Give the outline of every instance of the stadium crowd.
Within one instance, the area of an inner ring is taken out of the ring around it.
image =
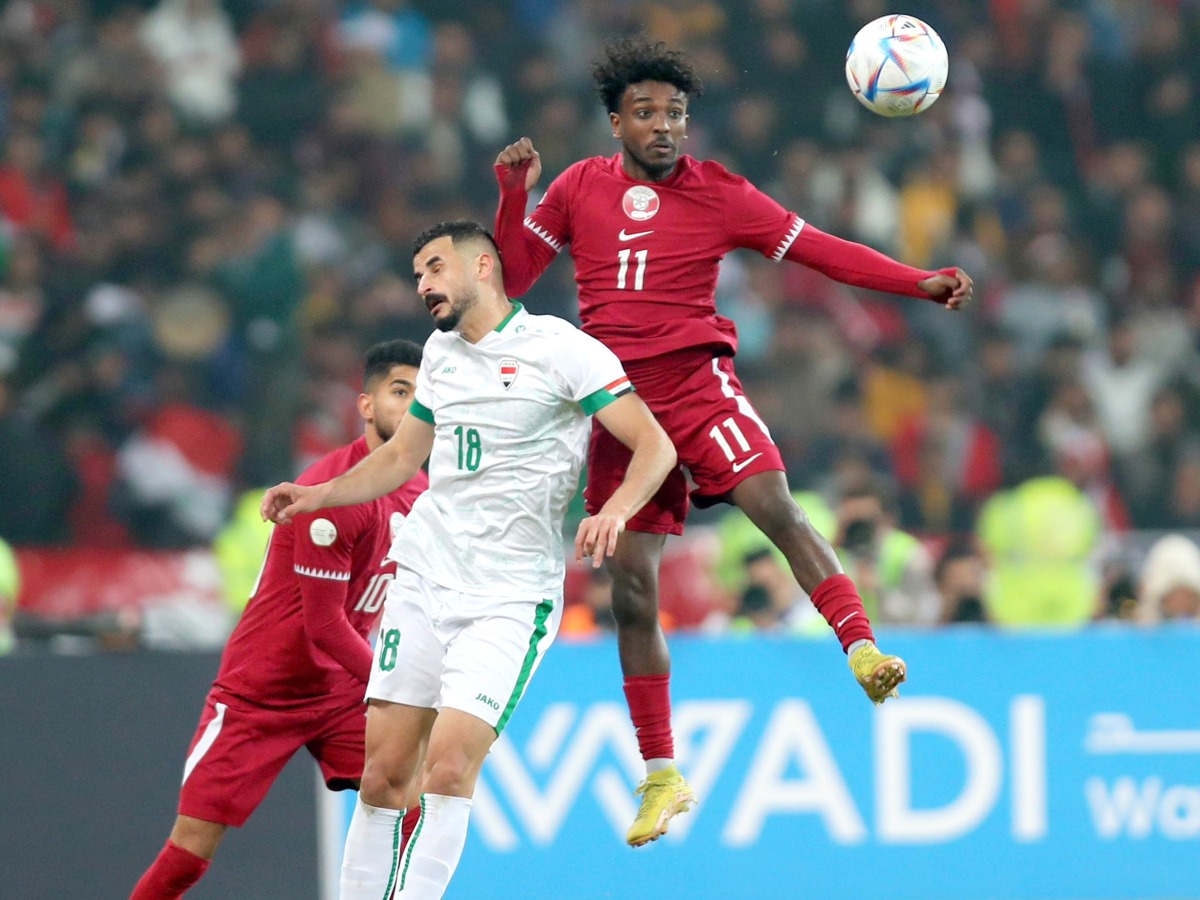
[[[490,163],[508,141],[530,134],[551,177],[580,157],[616,151],[590,84],[588,62],[610,37],[645,31],[691,53],[707,89],[694,100],[689,153],[724,161],[821,229],[872,245],[916,267],[964,266],[975,279],[979,301],[966,315],[948,315],[934,304],[849,290],[809,271],[739,254],[724,262],[718,305],[740,327],[739,373],[784,453],[793,487],[851,560],[881,622],[1071,622],[1130,614],[1150,533],[1200,531],[1200,81],[1200,6],[1151,0],[912,3],[905,10],[934,24],[951,50],[946,96],[913,120],[878,119],[856,105],[841,75],[845,48],[861,23],[892,10],[879,0],[464,0],[453,5],[422,0],[8,0],[0,17],[0,538],[14,545],[179,548],[210,545],[229,524],[240,493],[282,480],[355,435],[360,351],[385,336],[425,340],[431,324],[411,285],[410,240],[431,222],[462,217],[491,222],[497,196]],[[707,620],[712,627],[804,627],[760,548],[727,536],[718,554],[732,606]],[[561,260],[527,297],[530,308],[575,318],[570,263]],[[1175,560],[1200,593],[1200,554],[1175,544]],[[983,602],[985,569],[1018,600]],[[1175,579],[1142,604],[1168,614]],[[740,523],[716,513],[695,520],[735,534]]]

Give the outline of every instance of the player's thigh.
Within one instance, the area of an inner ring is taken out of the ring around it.
[[[782,457],[765,424],[744,394],[730,357],[717,357],[689,373],[668,410],[663,413],[664,428],[675,443],[680,461],[689,471],[696,486],[693,496],[698,505],[706,505],[706,501],[723,497],[739,483],[755,473],[783,470]]]
[[[475,715],[450,707],[444,707],[438,715],[431,732],[422,777],[422,792],[468,797],[472,795],[481,768],[491,746],[497,737],[497,731],[487,722]]]
[[[365,735],[367,707],[363,702],[348,706],[331,708],[320,712],[319,717],[314,723],[315,736],[305,744],[318,764],[327,787],[331,790],[353,789],[361,779],[365,756]]]
[[[440,602],[436,586],[407,569],[398,566],[395,577],[389,586],[381,621],[366,698],[424,708],[436,708],[440,689],[444,652],[444,641],[430,613]]]
[[[631,451],[597,421],[593,420],[585,493],[586,510],[591,515],[596,514],[622,483],[632,455]],[[654,534],[682,534],[689,507],[687,478],[681,468],[676,467],[666,478],[657,492],[626,524],[626,530]]]
[[[493,598],[463,597],[464,610],[460,624],[447,649],[443,678],[441,702],[443,708],[453,708],[477,717],[491,726],[498,736],[508,722],[547,650],[557,635],[562,615],[562,593],[548,597]]]
[[[289,759],[304,743],[304,720],[295,714],[238,702],[213,692],[207,697],[205,709],[185,763],[178,811],[180,815],[239,828],[260,803]]]
[[[362,781],[364,793],[377,791],[386,785],[389,789],[407,789],[416,777],[432,726],[437,716],[437,710],[372,699],[368,705],[365,738],[365,758]],[[408,796],[398,798],[408,803]]]

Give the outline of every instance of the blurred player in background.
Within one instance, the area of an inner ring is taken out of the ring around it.
[[[691,798],[691,790],[674,765],[669,696],[669,655],[658,617],[658,571],[666,534],[681,534],[690,504],[685,466],[696,486],[690,499],[701,507],[721,502],[735,503],[787,557],[793,574],[839,637],[855,676],[873,702],[883,702],[906,677],[904,661],[880,652],[854,583],[843,573],[837,557],[790,496],[781,457],[765,426],[744,395],[732,363],[737,344],[735,325],[715,311],[715,289],[720,258],[739,246],[807,265],[843,283],[931,300],[957,310],[971,298],[972,281],[962,270],[918,271],[864,246],[822,233],[719,164],[679,154],[686,135],[689,102],[702,88],[687,58],[662,44],[636,39],[611,45],[593,73],[621,152],[577,162],[553,181],[537,208],[526,217],[527,198],[542,170],[537,152],[527,137],[505,148],[495,161],[501,194],[495,233],[505,264],[505,287],[511,296],[523,295],[562,249],[568,246],[575,263],[583,330],[614,350],[639,392],[677,446],[680,464],[653,500],[633,519],[609,563],[626,696],[647,770],[641,809],[626,839],[635,847],[657,837]],[[588,464],[587,508],[590,513],[606,502],[628,460],[628,452],[600,426],[593,431]]]
[[[330,505],[361,502],[394,489],[430,457],[431,488],[414,506],[391,550],[398,568],[386,602],[368,693],[367,751],[360,796],[345,848],[341,900],[441,897],[456,868],[465,842],[474,787],[488,750],[507,724],[560,625],[565,570],[561,534],[567,506],[577,487],[593,415],[629,450],[627,471],[604,506],[579,525],[575,556],[599,561],[614,550],[626,521],[653,495],[677,460],[670,441],[634,392],[614,353],[560,318],[531,315],[505,295],[499,256],[490,234],[473,222],[451,222],[432,227],[413,246],[418,292],[439,327],[427,342],[411,411],[388,443],[349,472],[317,486],[278,485],[263,498],[263,515],[281,523]],[[403,807],[418,803],[421,815],[402,854],[397,836]]]
[[[365,695],[373,654],[367,638],[394,575],[394,563],[387,558],[393,535],[429,482],[424,472],[414,471],[411,478],[380,498],[318,516],[306,515],[274,528],[255,590],[227,645],[185,763],[178,816],[166,845],[135,887],[130,900],[162,900],[181,896],[204,875],[228,827],[243,825],[293,754],[305,747],[317,761],[330,790],[357,788],[364,767]],[[422,350],[415,342],[396,340],[375,345],[367,352],[359,411],[365,422],[364,437],[325,456],[302,474],[301,483],[320,483],[349,469],[388,440],[405,417],[413,397]]]

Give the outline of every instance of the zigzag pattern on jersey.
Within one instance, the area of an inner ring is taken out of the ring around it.
[[[793,226],[781,241],[771,257],[776,262],[781,261],[788,250],[798,236],[805,224],[805,220],[797,216]]]
[[[311,577],[339,581],[350,581],[350,572],[337,572],[329,570],[317,569],[299,565],[294,565],[294,571],[298,574]]]
[[[563,248],[562,242],[557,240],[553,237],[543,228],[537,225],[530,217],[526,217],[524,221],[525,226],[532,231],[549,245],[557,252],[561,252]]]

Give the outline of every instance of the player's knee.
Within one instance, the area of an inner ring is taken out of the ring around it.
[[[611,567],[613,579],[612,588],[612,609],[618,627],[648,627],[658,622],[657,570],[652,566],[618,567]]]
[[[451,796],[470,797],[473,793],[477,767],[465,752],[455,749],[427,759],[421,785],[422,792]]]
[[[222,824],[185,816],[178,816],[169,838],[177,846],[202,859],[212,860],[228,827]]]
[[[407,801],[411,773],[403,772],[399,766],[387,766],[380,761],[368,758],[363,773],[359,790],[361,800],[370,806],[392,809],[399,809],[404,807]]]

